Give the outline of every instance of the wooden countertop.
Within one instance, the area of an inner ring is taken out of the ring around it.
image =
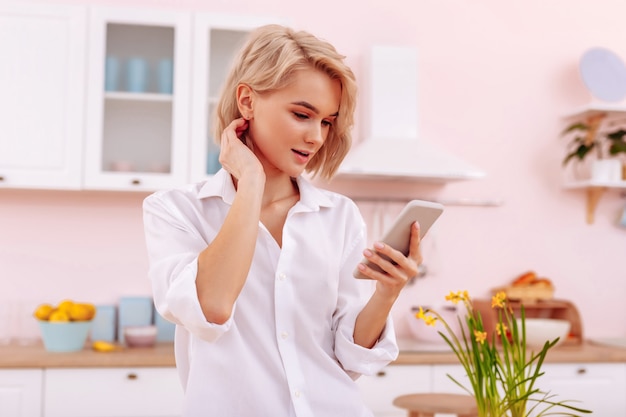
[[[47,352],[42,344],[24,345],[14,344],[0,347],[0,369],[5,368],[70,368],[93,367],[171,367],[175,366],[173,343],[159,343],[155,347],[147,348],[125,348],[121,350],[109,352],[97,352],[87,347],[81,351],[73,352]]]
[[[92,367],[171,367],[175,366],[173,343],[163,343],[151,348],[125,348],[121,351],[109,352],[96,352],[88,348],[78,352],[64,353],[47,352],[41,344],[23,346],[19,345],[0,346],[0,369],[23,368],[69,368]],[[584,343],[576,346],[558,346],[550,351],[546,359],[547,363],[579,363],[626,362],[626,349],[614,347]],[[410,345],[400,343],[401,351],[397,360],[392,363],[396,365],[443,364],[455,364],[459,361],[451,351],[420,351]]]

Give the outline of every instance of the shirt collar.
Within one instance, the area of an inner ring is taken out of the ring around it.
[[[236,193],[231,176],[226,170],[222,168],[202,185],[198,193],[198,199],[213,197],[221,197],[225,203],[232,204]],[[316,187],[301,175],[296,178],[298,187],[300,191],[300,203],[304,205],[313,211],[317,211],[322,207],[332,207],[334,204],[326,193]]]

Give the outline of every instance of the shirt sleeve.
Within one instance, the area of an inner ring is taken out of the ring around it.
[[[196,286],[197,264],[198,255],[208,244],[181,208],[167,199],[161,194],[157,193],[145,198],[143,205],[144,228],[149,262],[149,275],[152,286],[155,308],[165,319],[184,327],[191,333],[202,339],[210,342],[216,340],[232,326],[232,317],[223,324],[210,323],[205,318],[198,301]]]
[[[373,375],[381,369],[397,358],[399,351],[391,315],[387,319],[386,325],[377,343],[371,348],[362,347],[354,342],[353,335],[357,316],[370,298],[375,287],[374,281],[363,279],[357,279],[353,277],[353,270],[362,257],[362,251],[366,245],[365,226],[360,215],[358,217],[361,221],[360,230],[350,247],[346,249],[347,256],[341,266],[338,302],[335,318],[336,322],[335,347],[335,354],[345,371],[355,378],[360,374]]]

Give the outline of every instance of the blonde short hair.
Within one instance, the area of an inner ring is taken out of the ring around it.
[[[328,180],[332,177],[350,149],[352,140],[351,131],[354,122],[357,88],[353,72],[344,62],[345,56],[339,54],[331,44],[316,37],[306,31],[298,31],[279,25],[265,25],[254,30],[237,57],[227,78],[217,105],[214,126],[215,140],[219,143],[223,130],[235,119],[241,117],[237,104],[236,89],[239,84],[245,83],[258,93],[270,92],[286,87],[290,82],[295,71],[307,68],[312,68],[325,72],[331,79],[340,81],[342,90],[339,113],[331,128],[324,144],[307,165],[306,171],[315,175],[319,174]]]

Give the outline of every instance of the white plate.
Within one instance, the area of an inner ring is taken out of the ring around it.
[[[579,68],[583,81],[588,89],[594,97],[600,100],[608,102],[618,102],[626,98],[626,67],[620,57],[608,49],[602,48],[591,48],[584,53],[580,60]]]

